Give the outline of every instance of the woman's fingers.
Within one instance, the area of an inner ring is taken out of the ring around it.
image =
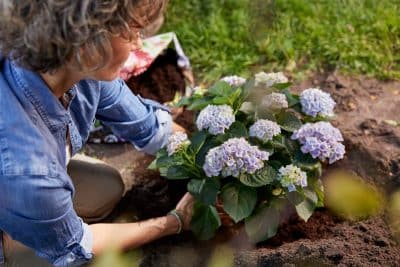
[[[181,199],[177,205],[176,208],[176,210],[180,212],[183,218],[182,217],[183,223],[183,229],[188,230],[190,229],[190,223],[192,218],[193,212],[194,197],[189,193],[186,193]]]

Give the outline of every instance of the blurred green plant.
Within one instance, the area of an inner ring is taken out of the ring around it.
[[[345,171],[338,171],[330,174],[325,180],[325,197],[326,205],[336,214],[348,220],[356,220],[365,219],[371,216],[374,216],[382,212],[384,208],[384,196],[373,186],[367,183],[359,177]]]
[[[176,32],[191,60],[195,70],[201,81],[208,82],[225,75],[233,74],[247,76],[251,72],[262,70],[280,70],[284,68],[288,71],[300,76],[305,72],[327,69],[337,69],[343,72],[353,74],[364,74],[381,78],[400,78],[400,0],[343,0],[339,1],[305,0],[170,0],[166,23],[163,30]]]
[[[233,249],[225,245],[220,245],[215,248],[213,253],[207,266],[210,267],[233,267],[234,265],[234,253]]]
[[[389,217],[392,233],[393,231],[394,236],[399,243],[400,243],[400,191],[396,191],[392,196],[389,203]]]
[[[100,256],[96,257],[91,267],[138,267],[140,262],[140,255],[141,254],[136,251],[131,251],[127,253],[123,253],[119,250],[110,248],[110,249],[106,251],[102,254]]]

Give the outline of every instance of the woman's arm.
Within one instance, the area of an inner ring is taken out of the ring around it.
[[[94,224],[89,226],[93,235],[93,248],[92,252],[96,255],[100,254],[110,247],[114,247],[125,250],[131,248],[135,248],[152,241],[168,235],[175,234],[178,230],[179,225],[177,219],[171,215],[147,220],[142,222],[118,224]]]
[[[100,254],[110,247],[126,250],[127,249],[135,248],[165,236],[177,233],[179,226],[177,218],[171,215],[161,217],[147,220],[142,222],[118,224],[94,224],[89,226],[93,235],[93,247],[92,252],[96,255]],[[177,205],[176,209],[182,216],[183,229],[187,231],[190,227],[190,223],[193,211],[194,198],[187,192]]]

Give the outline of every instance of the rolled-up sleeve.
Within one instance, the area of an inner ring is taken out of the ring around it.
[[[137,149],[150,154],[154,154],[165,145],[172,130],[172,119],[168,109],[164,106],[154,101],[136,96],[132,93],[123,80],[117,80],[110,82],[101,82],[101,91],[99,105],[97,110],[96,117],[112,129],[113,133],[122,138],[131,142]]]
[[[67,187],[55,184],[53,177],[39,176],[3,176],[0,185],[2,186],[0,200],[0,228],[7,233],[14,239],[22,243],[36,251],[37,255],[46,259],[55,266],[60,267],[80,266],[89,261],[92,257],[92,247],[93,239],[92,234],[88,226],[78,217],[73,208],[71,190]],[[17,183],[9,180],[19,179]]]

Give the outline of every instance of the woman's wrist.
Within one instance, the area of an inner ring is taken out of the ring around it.
[[[179,211],[175,209],[173,210],[171,210],[168,214],[168,215],[172,215],[176,220],[178,223],[178,231],[177,229],[176,233],[179,234],[182,232],[184,224],[183,217],[182,213]]]
[[[168,214],[165,216],[166,220],[166,225],[165,229],[167,234],[168,232],[168,235],[172,235],[178,233],[180,227],[180,223],[179,222],[175,216],[171,214]]]

